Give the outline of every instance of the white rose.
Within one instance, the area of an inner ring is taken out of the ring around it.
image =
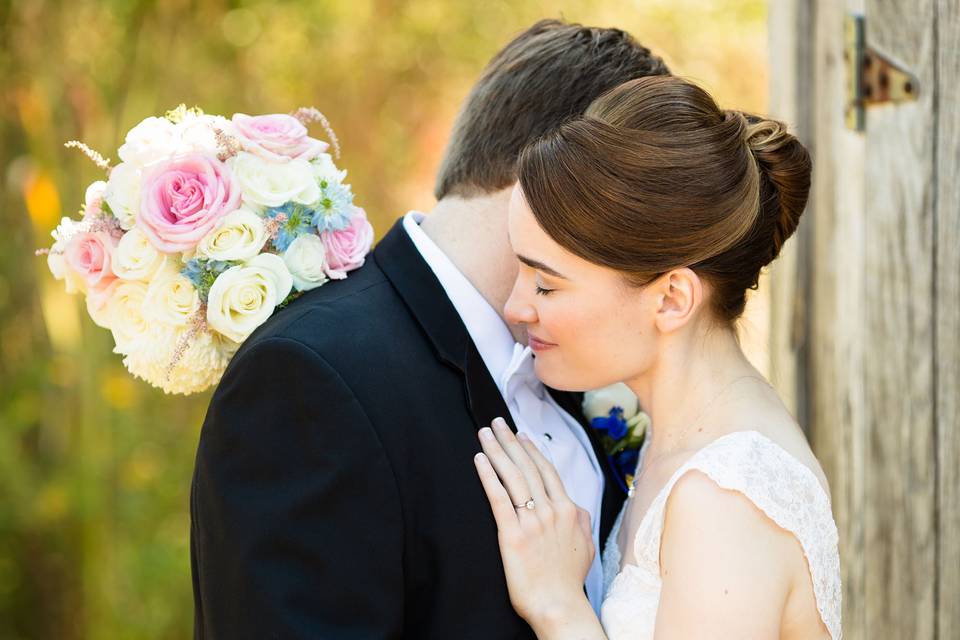
[[[143,314],[145,301],[148,293],[148,287],[146,283],[139,281],[123,281],[118,283],[111,293],[111,297],[106,303],[106,313],[115,342],[114,353],[128,354],[140,347],[150,335],[150,326]]]
[[[582,408],[586,417],[591,420],[597,417],[607,417],[612,407],[619,407],[623,409],[623,418],[628,421],[640,412],[639,400],[626,384],[621,382],[596,390],[585,392]]]
[[[240,185],[243,201],[254,208],[279,206],[289,201],[305,204],[315,203],[321,197],[313,166],[308,161],[295,159],[282,163],[271,163],[251,153],[241,152],[228,161],[234,180]]]
[[[190,322],[201,304],[198,292],[192,283],[185,277],[168,261],[167,266],[157,274],[149,284],[146,299],[144,305],[144,316],[151,321],[156,321],[175,326],[185,326]]]
[[[140,202],[141,170],[132,164],[121,163],[111,169],[104,193],[104,198],[123,229],[127,230],[133,227],[139,210]]]
[[[86,283],[82,277],[66,264],[63,254],[64,249],[72,235],[81,231],[78,227],[81,223],[68,217],[62,217],[60,224],[51,232],[54,242],[47,256],[48,267],[55,279],[64,281],[66,292],[71,294],[86,291]]]
[[[236,137],[235,127],[232,122],[221,116],[202,114],[187,112],[176,127],[179,138],[177,154],[202,153],[209,155],[216,156],[220,151],[217,141],[215,129],[220,129],[226,135]]]
[[[127,280],[139,280],[148,281],[163,267],[166,261],[166,256],[157,250],[142,231],[138,227],[134,227],[125,233],[119,241],[115,251],[111,265],[113,272],[120,278]]]
[[[166,118],[160,117],[147,117],[127,133],[124,144],[119,148],[118,153],[123,162],[141,168],[156,161],[166,159],[175,154],[179,144],[179,136],[176,126]]]
[[[335,182],[342,183],[345,179],[347,175],[347,171],[338,169],[334,163],[330,154],[326,153],[322,153],[310,161],[313,166],[315,174],[318,180],[326,180],[329,182]]]
[[[85,193],[84,215],[85,219],[89,215],[98,215],[101,211],[102,203],[107,184],[105,181],[100,180],[92,183],[88,186]]]
[[[221,218],[216,227],[199,242],[196,248],[196,255],[211,260],[235,260],[246,261],[259,254],[270,236],[261,217],[247,208],[241,208]]]
[[[293,280],[293,286],[299,291],[307,291],[320,286],[327,282],[325,258],[325,247],[320,237],[313,234],[305,234],[294,239],[283,255],[283,260],[290,272]]]
[[[273,254],[265,253],[256,256],[245,264],[232,267],[220,274],[214,282],[209,292],[207,306],[207,321],[209,326],[224,336],[236,342],[241,342],[260,325],[267,320],[274,310],[289,294],[293,283],[291,274],[281,258]]]

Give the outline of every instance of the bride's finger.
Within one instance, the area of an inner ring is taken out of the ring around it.
[[[482,453],[478,453],[474,458],[476,468],[486,495],[491,506],[497,526],[500,531],[508,531],[519,526],[518,517],[512,501],[486,456]]]
[[[492,424],[495,435],[502,448],[522,473],[531,491],[531,497],[540,504],[546,504],[545,499],[547,495],[541,474],[537,466],[520,443],[505,421],[501,418],[496,418]]]
[[[524,434],[520,434],[518,438],[519,442],[538,469],[547,493],[551,500],[557,502],[569,499],[561,479],[555,467],[540,451],[534,442]]]
[[[479,430],[479,437],[483,450],[500,479],[502,484],[513,501],[513,506],[524,503],[532,498],[536,499],[523,473],[504,450],[498,440],[492,429],[488,427]]]

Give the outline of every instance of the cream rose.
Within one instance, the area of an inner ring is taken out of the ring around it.
[[[103,195],[113,214],[117,219],[122,229],[129,230],[134,226],[140,206],[140,196],[141,172],[139,168],[130,163],[121,163],[112,168]]]
[[[108,320],[115,342],[114,352],[126,355],[140,347],[144,341],[150,339],[150,326],[144,315],[144,306],[148,293],[148,286],[145,282],[124,280],[118,282],[113,289],[110,297],[105,306],[105,314]]]
[[[243,201],[254,209],[278,206],[290,201],[306,204],[316,203],[320,196],[320,189],[315,176],[315,169],[307,160],[293,159],[283,163],[271,163],[251,153],[241,152],[228,161],[234,180],[240,185]]]
[[[261,217],[247,208],[241,208],[221,218],[216,227],[201,240],[196,248],[196,255],[211,260],[233,260],[246,261],[258,255],[269,238],[269,234]]]
[[[88,313],[94,323],[102,328],[112,330],[112,319],[109,312],[108,304],[111,299],[116,288],[121,281],[114,277],[107,284],[99,287],[89,289],[85,300]]]
[[[265,253],[256,256],[245,264],[232,267],[220,274],[214,282],[209,292],[207,304],[207,321],[209,326],[224,336],[236,342],[242,342],[273,313],[275,307],[287,297],[293,285],[292,276],[281,258],[273,254]]]
[[[148,281],[166,264],[166,256],[155,248],[141,229],[134,227],[124,234],[117,245],[112,265],[113,272],[120,278],[127,280],[135,280]]]
[[[146,299],[144,303],[144,316],[151,321],[158,321],[168,325],[177,326],[184,326],[189,323],[201,304],[198,291],[190,281],[182,275],[172,265],[172,261],[168,261],[167,265],[149,284]]]
[[[326,267],[325,260],[326,248],[319,236],[312,234],[307,234],[296,237],[283,254],[283,260],[291,274],[294,288],[300,291],[307,291],[325,284],[329,279],[326,274]]]

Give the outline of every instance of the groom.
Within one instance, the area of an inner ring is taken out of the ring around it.
[[[662,61],[622,31],[542,20],[514,39],[490,61],[459,114],[436,184],[437,205],[428,216],[410,212],[382,239],[365,266],[346,280],[315,289],[282,310],[250,337],[233,359],[213,397],[201,433],[191,496],[191,547],[197,639],[324,638],[504,639],[533,638],[531,630],[511,609],[499,553],[496,527],[471,460],[479,448],[476,431],[498,416],[529,435],[555,463],[575,501],[591,513],[597,549],[605,539],[624,497],[593,434],[581,424],[577,396],[545,390],[533,375],[530,351],[519,345],[499,315],[517,272],[506,231],[506,209],[520,147],[587,107],[600,94],[633,77],[668,73]],[[584,587],[596,607],[603,594],[599,558],[595,561]]]

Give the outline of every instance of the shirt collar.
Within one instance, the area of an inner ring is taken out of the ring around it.
[[[425,216],[424,212],[410,211],[403,217],[403,227],[428,266],[432,270],[460,317],[488,369],[503,391],[501,379],[514,357],[514,345],[518,346],[499,313],[488,303],[472,284],[444,253],[419,226]]]

